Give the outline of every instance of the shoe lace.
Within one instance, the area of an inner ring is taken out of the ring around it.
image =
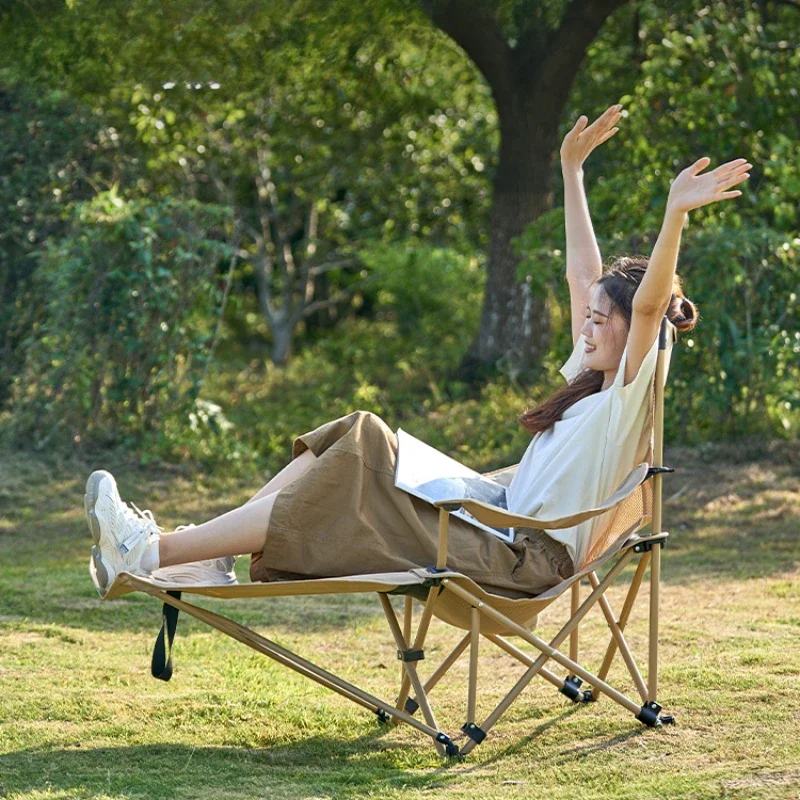
[[[132,501],[129,505],[123,503],[123,512],[127,520],[135,526],[135,530],[150,533],[162,533],[163,529],[157,524],[152,513],[149,509],[141,510]]]

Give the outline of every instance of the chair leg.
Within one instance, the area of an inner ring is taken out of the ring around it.
[[[471,612],[470,651],[468,695],[467,723],[474,723],[476,711],[477,683],[479,649],[480,631],[480,614],[477,608],[472,607]]]
[[[568,674],[559,687],[559,691],[574,702],[580,702],[585,700],[585,694],[579,690],[582,684],[582,680],[576,675]],[[578,661],[579,653],[579,627],[577,624],[570,634],[570,639],[569,656],[572,661]],[[571,617],[576,614],[580,606],[580,580],[573,583],[571,590]]]
[[[619,650],[643,702],[649,700],[647,688],[625,639],[620,625],[614,618],[614,614],[606,597],[602,596],[598,600],[612,634],[612,638]],[[592,586],[596,588],[599,582],[596,575],[593,571],[588,577]]]
[[[578,661],[579,645],[579,629],[577,625],[570,635],[570,658],[574,661]],[[571,588],[571,616],[575,615],[580,605],[580,581],[576,581]]]
[[[633,556],[628,550],[604,577],[597,588],[591,593],[580,607],[576,615],[569,621],[549,644],[495,610],[483,604],[475,597],[456,583],[446,578],[443,582],[449,590],[460,596],[474,607],[478,607],[482,613],[499,622],[542,652],[502,701],[489,716],[479,730],[482,739],[535,675],[539,673],[550,658],[572,670],[579,677],[590,682],[621,705],[635,714],[641,714],[641,707],[567,657],[555,649],[570,633],[624,568]],[[465,755],[478,743],[474,739],[463,746],[461,753]]]
[[[413,610],[413,598],[409,595],[404,596],[403,627],[403,637],[407,647],[411,639]],[[401,686],[405,677],[405,671],[401,662],[399,678]]]
[[[428,694],[448,671],[466,649],[470,642],[472,634],[468,632],[459,642],[439,666],[423,684],[424,691]],[[403,706],[408,713],[414,714],[419,706],[415,699],[409,697]]]
[[[514,657],[522,663],[529,667],[533,665],[535,659],[531,656],[513,645],[500,636],[493,634],[485,634],[485,638],[491,641],[510,655]],[[543,666],[539,673],[542,677],[552,684],[561,691],[564,687],[565,681]]]
[[[626,596],[618,622],[620,631],[624,631],[631,613],[648,565],[650,560],[650,553],[646,552],[640,558],[637,569]],[[617,645],[617,640],[613,636],[608,647],[598,675],[601,680],[605,680],[616,653]],[[593,689],[586,692],[586,699],[596,701],[600,694],[598,690]]]
[[[659,610],[661,546],[656,545],[651,553],[650,578],[650,603],[649,626],[649,655],[647,700],[653,703],[656,699],[658,684],[658,662]]]
[[[434,725],[430,726],[404,712],[393,708],[391,704],[382,700],[244,626],[228,618],[181,600],[162,591],[149,591],[151,595],[188,614],[281,664],[373,712],[381,712],[395,716],[433,739],[439,753],[449,755],[458,754],[458,749],[451,740]]]
[[[416,662],[422,655],[422,647],[427,630],[427,624],[424,630],[418,630],[414,648],[409,650],[393,608],[387,594],[381,593],[379,597],[398,648],[398,652],[410,686],[413,686],[419,706],[428,725],[438,731],[439,727],[432,709],[430,705],[416,669]],[[442,739],[437,737],[435,745],[440,755],[451,755],[451,742],[447,736],[448,744],[443,743]],[[425,610],[432,609],[431,596],[435,591],[438,595],[438,589],[432,589]],[[432,599],[435,603],[435,594]]]
[[[417,631],[412,649],[422,651],[425,639],[432,617],[434,608],[440,589],[433,586],[429,591],[418,626]],[[412,682],[408,672],[403,665],[403,676],[400,690],[396,703],[396,708],[403,709],[408,698]],[[400,649],[404,650],[408,648],[409,637],[404,645],[397,645]],[[381,594],[381,603],[385,596]],[[389,604],[393,618],[394,613]]]

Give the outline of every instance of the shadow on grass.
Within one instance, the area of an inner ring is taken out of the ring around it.
[[[426,736],[409,743],[381,741],[391,729],[381,726],[357,738],[343,739],[330,736],[310,736],[299,741],[258,746],[228,746],[206,747],[187,744],[150,744],[92,748],[79,745],[30,748],[0,754],[0,791],[9,794],[46,790],[91,797],[101,793],[145,796],[149,798],[240,796],[264,796],[282,798],[334,797],[338,799],[376,797],[391,791],[447,791],[451,784],[471,773],[484,771],[488,765],[499,763],[524,752],[535,741],[581,709],[575,705],[541,723],[528,734],[482,760],[480,748],[465,759],[439,758]],[[605,751],[647,732],[637,728],[562,754],[565,761]]]
[[[374,797],[383,790],[446,790],[458,761],[440,759],[426,740],[413,744],[381,743],[382,731],[378,731],[352,740],[313,736],[295,743],[269,745],[265,748],[239,747],[197,747],[185,744],[134,745],[118,747],[96,747],[30,748],[0,755],[0,792],[3,796],[44,790],[78,796],[130,795],[158,798],[251,796],[281,798],[333,797],[340,798]]]

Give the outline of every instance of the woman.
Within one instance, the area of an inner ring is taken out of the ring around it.
[[[567,278],[570,288],[574,352],[561,372],[570,382],[540,406],[519,419],[534,435],[509,485],[508,504],[512,511],[545,519],[594,506],[608,496],[643,454],[659,327],[664,316],[682,332],[695,325],[696,309],[683,295],[675,271],[682,228],[690,210],[742,194],[730,188],[748,179],[750,164],[739,158],[701,175],[711,160],[703,157],[681,172],[671,186],[662,228],[650,258],[622,258],[604,275],[582,184],[582,164],[594,148],[615,134],[622,106],[612,106],[590,126],[582,115],[562,142],[561,157],[565,188]],[[254,581],[398,571],[435,563],[439,510],[394,486],[396,436],[379,417],[359,410],[296,438],[290,463],[244,505],[207,522],[164,534],[149,514],[122,503],[112,476],[104,470],[93,473],[88,480],[84,506],[94,542],[90,570],[102,595],[122,570],[177,583],[195,573],[202,582],[230,582],[233,555],[253,553],[249,574]],[[447,566],[471,577],[489,591],[512,596],[536,595],[571,575],[590,555],[597,518],[567,530],[548,531],[519,527],[511,545],[451,515]]]

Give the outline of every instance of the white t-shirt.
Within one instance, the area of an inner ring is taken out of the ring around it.
[[[650,427],[647,422],[649,408],[652,404],[654,379],[658,350],[657,334],[636,376],[628,385],[623,384],[628,349],[626,344],[613,384],[607,389],[581,399],[565,411],[561,419],[547,430],[534,435],[508,487],[507,501],[509,511],[541,519],[556,518],[597,506],[615,491],[635,465],[646,458],[650,442]],[[581,568],[585,556],[594,540],[593,533],[601,533],[607,521],[607,512],[571,528],[545,531],[566,546],[577,569]],[[585,338],[581,333],[570,357],[560,371],[569,382],[583,370]],[[668,372],[675,326],[668,322],[664,381]]]

